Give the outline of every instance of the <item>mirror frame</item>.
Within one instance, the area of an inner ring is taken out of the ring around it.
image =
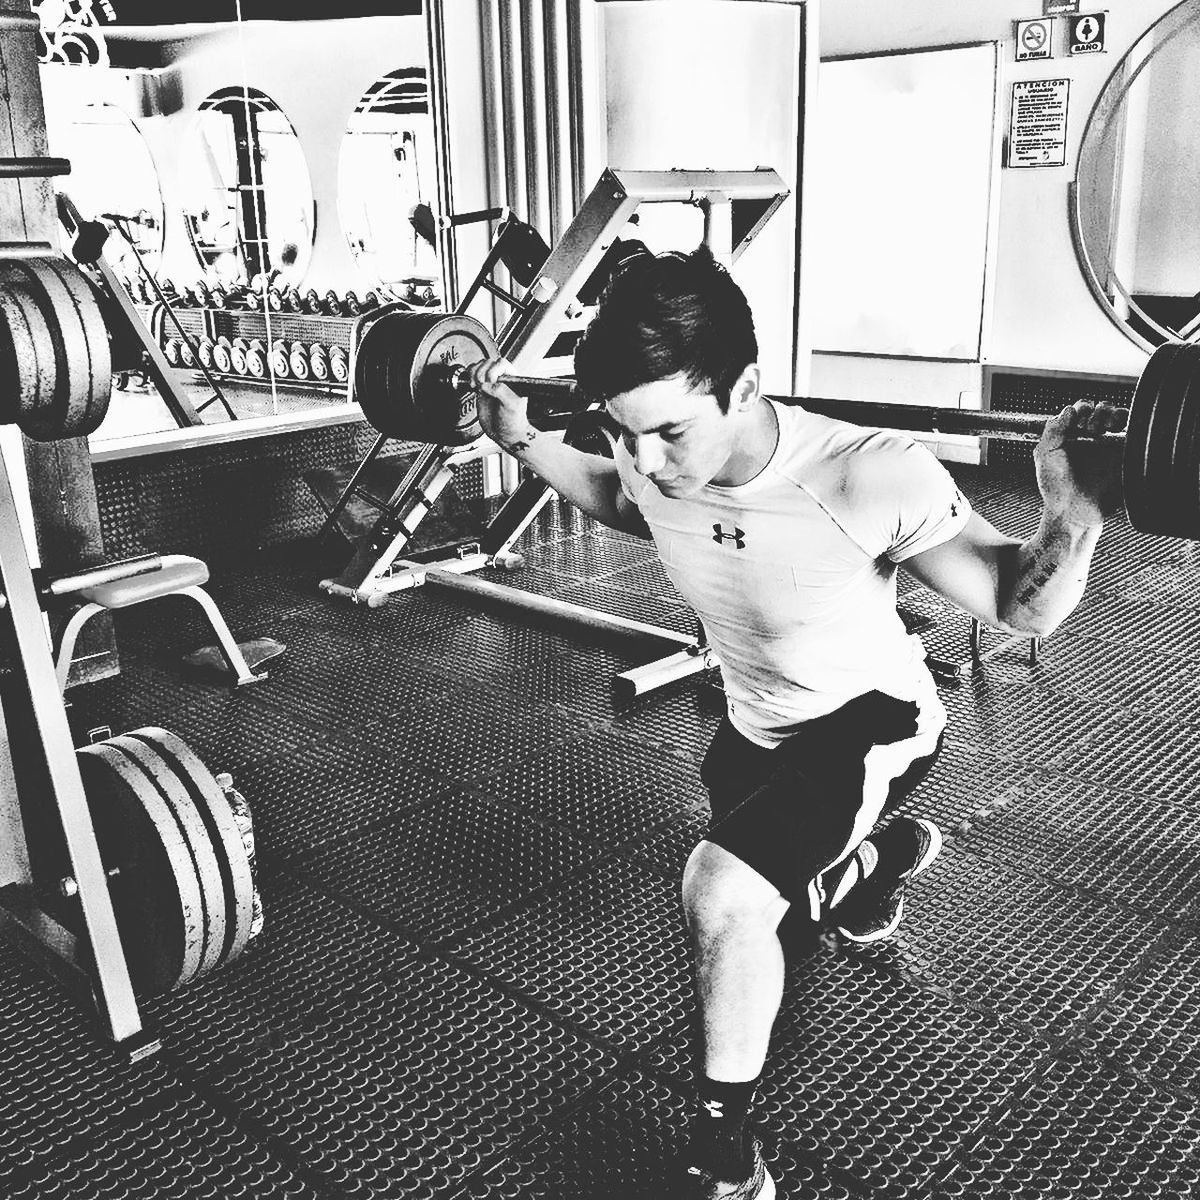
[[[1116,63],[1100,89],[1085,126],[1076,161],[1075,174],[1068,186],[1068,212],[1071,235],[1077,259],[1086,283],[1101,309],[1117,329],[1137,346],[1151,353],[1161,342],[1153,341],[1135,329],[1116,310],[1100,281],[1100,276],[1086,243],[1083,219],[1081,177],[1085,154],[1100,138],[1104,127],[1098,123],[1123,107],[1126,95],[1158,52],[1183,32],[1200,22],[1200,4],[1195,0],[1181,0],[1178,4],[1164,12],[1145,29]],[[1140,307],[1120,280],[1110,274],[1110,284],[1140,320],[1161,335],[1163,341],[1179,341],[1178,331],[1168,330]],[[1170,34],[1166,41],[1157,43],[1148,53],[1142,52],[1139,61],[1135,58],[1146,39],[1157,29],[1193,4],[1197,5],[1195,13],[1185,19]],[[1115,105],[1109,91],[1134,61],[1136,65],[1122,89]]]
[[[234,117],[227,104],[259,111],[275,111],[285,120],[297,144],[306,175],[311,216],[308,243],[306,248],[307,260],[296,278],[302,281],[307,274],[315,243],[317,213],[311,173],[303,145],[291,119],[280,105],[260,88],[237,84],[214,90],[197,104],[188,141],[182,149],[188,154],[201,130],[204,114],[215,111]],[[250,239],[245,236],[246,185],[239,179],[237,186],[225,190],[237,193],[235,216],[239,264],[247,282],[260,274],[267,274],[281,264],[269,262],[269,243],[263,238]],[[182,203],[180,213],[191,246],[204,278],[213,270],[213,263],[207,260],[198,242],[192,219],[194,214]],[[265,185],[261,181],[257,188],[261,193],[256,202],[262,213],[257,219],[266,230],[268,201]],[[244,247],[252,241],[261,245],[260,263],[246,261]],[[236,140],[237,127],[235,118],[234,131]],[[261,179],[261,157],[258,171]],[[252,193],[255,185],[249,185]]]

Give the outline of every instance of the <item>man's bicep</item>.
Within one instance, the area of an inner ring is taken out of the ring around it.
[[[963,610],[990,626],[1003,627],[998,613],[1003,582],[1009,563],[1020,543],[1004,535],[977,513],[973,512],[963,529],[948,541],[905,559],[901,565],[923,584]]]

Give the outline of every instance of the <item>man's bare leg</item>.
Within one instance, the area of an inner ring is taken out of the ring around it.
[[[692,853],[684,873],[683,896],[685,914],[692,937],[703,1046],[702,1077],[699,1082],[700,1102],[693,1130],[693,1151],[718,1178],[736,1180],[746,1171],[745,1126],[753,1094],[764,1065],[770,1034],[782,1000],[785,957],[776,930],[789,905],[773,884],[734,855],[713,843],[703,842]]]

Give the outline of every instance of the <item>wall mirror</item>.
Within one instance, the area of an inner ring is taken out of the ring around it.
[[[436,208],[436,170],[433,120],[430,110],[427,72],[424,67],[404,67],[392,71],[369,86],[352,111],[341,146],[338,167],[338,212],[350,249],[366,280],[381,286],[394,297],[425,305],[441,304],[440,281],[433,226],[419,210]]]
[[[1125,334],[1147,349],[1168,340],[1200,339],[1200,223],[1195,202],[1200,190],[1200,159],[1195,146],[1200,102],[1194,81],[1200,76],[1200,0],[1185,0],[1147,30],[1113,71],[1097,102],[1084,135],[1072,192],[1071,216],[1077,248],[1086,279],[1107,313]]]
[[[277,104],[263,92],[253,87],[225,87],[201,101],[192,133],[182,152],[181,175],[184,224],[202,268],[226,285],[247,282],[261,274],[275,275],[294,286],[303,281],[312,253],[315,229],[313,195],[304,153],[293,126]]]
[[[146,276],[122,260],[119,234],[110,235],[105,253],[118,276],[130,279],[136,305],[174,366],[172,377],[201,415],[201,426],[182,425],[156,382],[125,371],[103,427],[91,438],[95,457],[116,457],[286,429],[361,420],[359,407],[348,403],[348,353],[356,311],[388,297],[379,280],[441,294],[437,256],[408,220],[408,210],[421,201],[439,210],[427,76],[429,35],[420,0],[354,4],[316,20],[279,0],[239,5],[214,5],[185,21],[172,5],[129,0],[99,29],[104,51],[89,62],[44,59],[41,75],[53,152],[73,160],[73,172],[60,183],[84,216],[122,215],[154,278],[167,289],[196,361],[182,357],[180,332],[164,315]],[[367,178],[379,194],[363,201],[383,266],[372,274],[357,260],[339,219],[339,171],[347,127],[357,128],[391,123],[388,178]],[[200,368],[210,366],[230,407],[218,403]],[[254,296],[247,286],[256,275],[267,280]]]
[[[117,222],[125,235],[110,236],[106,249],[108,260],[126,277],[136,276],[139,268],[130,241],[149,270],[158,270],[165,237],[165,209],[156,165],[147,143],[136,122],[118,105],[102,101],[80,104],[66,117],[48,125],[52,153],[70,160],[73,169],[61,185],[84,216],[91,218],[104,216]],[[77,80],[81,73],[75,70],[68,73]],[[120,170],[113,170],[113,163],[120,163]]]

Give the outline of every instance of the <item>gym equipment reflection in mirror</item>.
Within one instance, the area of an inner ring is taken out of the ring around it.
[[[1083,138],[1070,204],[1073,234],[1086,279],[1108,315],[1129,338],[1147,348],[1175,339],[1191,341],[1200,336],[1200,222],[1195,219],[1195,195],[1200,182],[1200,159],[1194,146],[1200,106],[1193,83],[1200,68],[1200,0],[1185,0],[1147,30],[1113,71],[1096,104]]]
[[[430,110],[427,71],[422,67],[406,67],[391,72],[368,87],[350,116],[339,156],[338,203],[340,220],[357,264],[369,281],[380,285],[398,299],[423,306],[442,305],[435,233],[430,205],[436,194],[436,166],[433,120]]]
[[[189,145],[184,149],[181,170],[185,201],[184,220],[196,254],[207,274],[227,287],[266,274],[282,284],[295,286],[303,279],[311,256],[315,230],[315,211],[310,178],[300,142],[288,118],[270,98],[257,89],[233,87],[214,92],[201,103]]]
[[[71,161],[69,188],[74,202],[86,218],[119,221],[148,268],[157,271],[164,245],[165,211],[157,168],[145,139],[133,118],[112,102],[92,102],[63,95],[62,107],[47,106],[47,130],[52,153]],[[139,274],[138,265],[124,238],[113,238],[107,251],[110,264],[119,274],[132,278]],[[78,71],[60,73],[60,81],[77,85],[87,79]],[[62,93],[47,86],[47,99]],[[120,163],[120,170],[113,170],[113,163]]]

